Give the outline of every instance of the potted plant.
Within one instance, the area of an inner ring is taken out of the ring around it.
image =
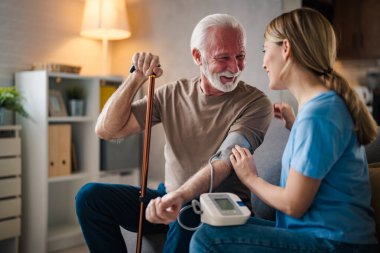
[[[15,112],[24,117],[29,117],[28,113],[24,110],[24,108],[22,104],[22,97],[20,93],[12,86],[13,87],[0,87],[0,124],[1,126],[4,122],[4,115],[7,110],[10,111]]]
[[[83,116],[84,114],[84,106],[85,92],[84,87],[79,85],[69,87],[66,91],[66,94],[69,105],[69,112],[71,116]]]

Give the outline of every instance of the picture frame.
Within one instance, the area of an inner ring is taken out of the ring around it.
[[[65,117],[67,116],[67,112],[63,99],[61,92],[58,90],[54,90],[50,89],[49,92],[49,116],[56,117]]]

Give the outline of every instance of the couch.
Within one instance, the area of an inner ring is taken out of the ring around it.
[[[289,132],[283,125],[282,121],[277,119],[273,119],[262,144],[255,152],[255,159],[258,170],[258,174],[264,179],[270,183],[278,185],[280,179],[281,161],[282,154],[288,138]],[[380,228],[380,137],[378,136],[377,140],[366,147],[366,151],[368,163],[374,165],[370,169],[371,180],[373,185],[373,205],[377,211],[377,228],[379,240]],[[150,235],[144,235],[142,243],[142,253],[155,253],[161,252],[166,238],[165,234],[152,234]],[[271,220],[275,220],[275,210],[264,203],[252,194],[252,209],[256,216]],[[122,228],[120,228],[127,245],[128,252],[135,252],[137,235]]]

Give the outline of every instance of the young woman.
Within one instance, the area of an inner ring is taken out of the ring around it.
[[[258,177],[254,158],[247,149],[236,146],[230,158],[235,171],[243,183],[257,196],[277,210],[276,223],[252,217],[244,226],[222,227],[202,226],[192,238],[191,252],[367,252],[377,252],[378,248],[375,232],[375,225],[371,203],[371,192],[365,151],[363,146],[375,139],[377,129],[374,121],[366,108],[344,78],[337,73],[333,68],[336,57],[336,40],[333,28],[321,14],[313,10],[302,8],[283,14],[271,21],[266,30],[265,35],[263,66],[268,75],[270,88],[275,90],[288,89],[297,99],[299,112],[296,119],[286,104],[275,104],[275,115],[284,119],[291,132],[283,154],[280,187],[271,184]]]

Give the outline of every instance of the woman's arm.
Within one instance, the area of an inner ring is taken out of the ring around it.
[[[253,156],[250,153],[248,149],[237,146],[233,149],[233,153],[230,157],[234,170],[242,182],[259,198],[267,204],[293,217],[298,218],[304,214],[311,205],[322,181],[305,176],[298,172],[293,168],[290,169],[285,188],[273,185],[267,182],[258,176]]]

